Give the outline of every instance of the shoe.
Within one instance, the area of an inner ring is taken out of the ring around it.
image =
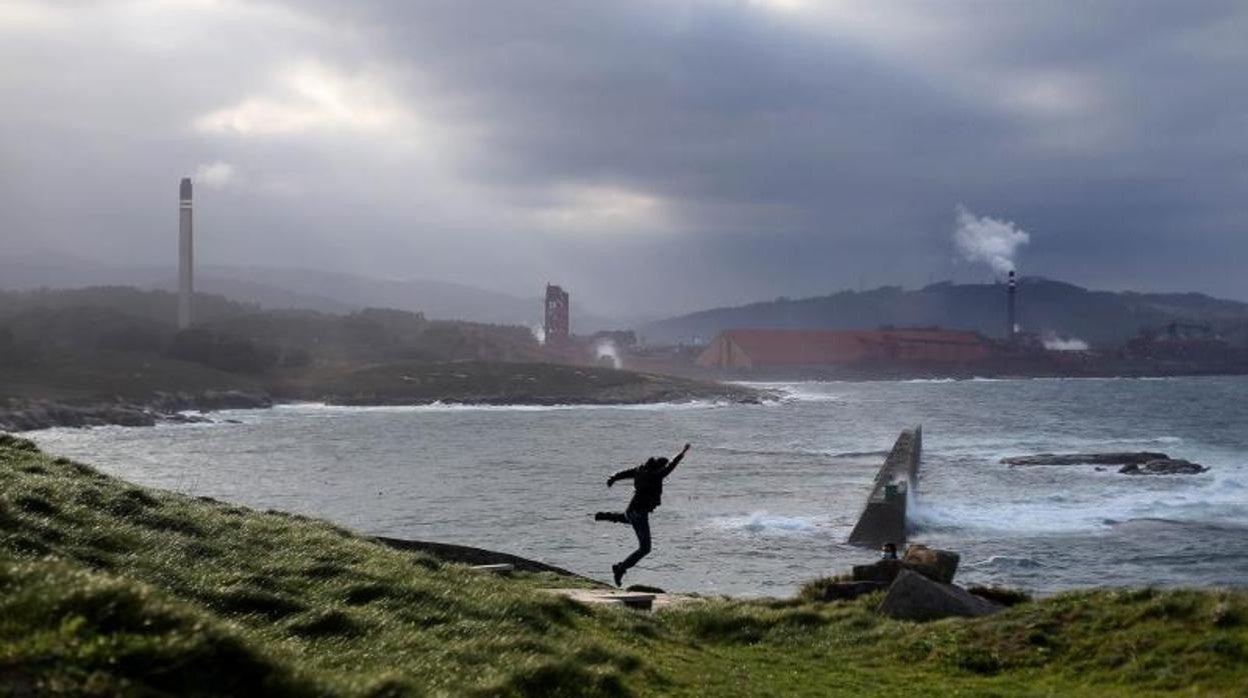
[[[598,512],[594,514],[594,520],[598,522],[605,521],[609,520],[609,514],[605,512]]]
[[[626,571],[621,564],[613,564],[612,569],[615,585],[620,588],[622,581],[622,579]]]

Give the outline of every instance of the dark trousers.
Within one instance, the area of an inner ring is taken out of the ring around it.
[[[626,570],[629,569],[651,552],[651,537],[648,519],[648,513],[634,510],[629,510],[621,514],[613,513],[607,513],[603,515],[604,520],[631,525],[638,539],[639,547],[623,561],[619,564]]]

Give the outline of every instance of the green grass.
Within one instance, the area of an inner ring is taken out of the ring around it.
[[[881,618],[872,611],[879,594],[846,603],[711,600],[655,614],[583,607],[537,591],[561,583],[550,575],[491,576],[422,555],[388,549],[326,522],[137,487],[71,461],[42,454],[27,441],[0,435],[0,694],[125,695],[527,696],[722,695],[1011,695],[1058,696],[1241,695],[1248,682],[1248,597],[1242,591],[1083,591],[1017,605],[993,618],[914,625]]]
[[[163,357],[153,354],[102,351],[89,354],[49,352],[32,365],[14,366],[0,365],[0,405],[7,398],[45,400],[73,404],[92,404],[120,399],[141,402],[149,400],[158,392],[177,392],[200,393],[210,390],[237,390],[260,393],[266,387],[253,377],[227,373],[193,363]]]
[[[593,367],[543,363],[393,361],[377,363],[355,361],[316,365],[294,369],[276,369],[256,376],[228,373],[190,362],[140,353],[96,352],[89,355],[52,352],[31,365],[6,366],[0,361],[0,408],[8,400],[45,400],[83,406],[123,400],[145,404],[158,393],[196,393],[231,390],[270,395],[282,400],[324,400],[341,404],[410,404],[443,401],[501,403],[636,403],[709,399],[755,400],[763,396],[750,388],[652,374]]]
[[[323,399],[342,404],[373,404],[445,401],[500,403],[626,403],[674,401],[693,399],[757,399],[762,396],[752,389],[675,377],[604,368],[546,363],[511,363],[480,361],[442,362],[394,361],[374,364],[351,363],[319,366],[290,372],[273,386],[275,393],[282,397],[315,400]]]

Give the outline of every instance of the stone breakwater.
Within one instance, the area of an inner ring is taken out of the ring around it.
[[[917,482],[922,450],[922,426],[916,426],[901,433],[877,475],[863,511],[847,541],[852,545],[877,548],[886,543],[903,544],[907,539],[907,502]]]
[[[157,393],[150,399],[140,403],[121,400],[91,404],[68,404],[42,400],[12,400],[7,403],[0,403],[0,431],[20,432],[59,427],[79,428],[111,425],[134,427],[153,426],[160,422],[188,422],[209,421],[204,417],[183,414],[188,411],[209,411],[229,409],[252,409],[267,408],[273,405],[273,399],[266,394],[238,391],[207,391],[200,393]]]

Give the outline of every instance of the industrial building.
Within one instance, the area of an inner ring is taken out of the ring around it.
[[[559,286],[548,283],[546,288],[544,322],[544,337],[547,345],[558,347],[567,344],[570,339],[570,311],[569,294]]]
[[[725,330],[701,353],[696,362],[700,367],[718,369],[748,369],[778,367],[819,367],[877,361],[913,363],[965,363],[983,360],[989,357],[992,348],[987,340],[975,332],[937,329],[823,330],[754,329]]]

